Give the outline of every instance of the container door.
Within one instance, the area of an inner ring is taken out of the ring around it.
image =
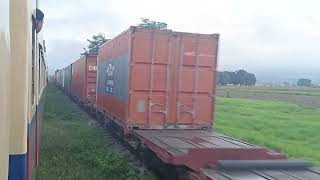
[[[171,49],[175,40],[172,40],[169,32],[163,33],[158,33],[150,31],[138,31],[134,31],[132,53],[132,61],[129,65],[130,69],[129,86],[129,100],[130,102],[128,124],[135,126],[139,126],[139,128],[150,128],[159,129],[175,122],[168,116],[175,116],[169,113],[169,98],[171,97],[172,87],[171,83],[172,74],[170,66],[172,66],[172,62],[174,62]]]
[[[176,47],[175,52],[176,50],[175,67],[172,71],[175,73],[174,84],[175,88],[171,88],[174,94],[170,99],[174,102],[170,102],[177,107],[171,109],[175,111],[175,121],[174,123],[177,128],[207,128],[211,127],[213,114],[213,90],[215,86],[214,82],[215,82],[214,78],[216,70],[217,49],[218,37],[213,35],[208,35],[184,34],[180,33],[177,37]]]
[[[195,35],[179,33],[172,33],[168,36],[151,34],[152,49],[150,50],[152,55],[151,64],[149,71],[150,77],[148,100],[148,108],[147,123],[149,127],[170,128],[184,128],[197,129],[210,127],[212,123],[214,77],[216,65],[216,49],[217,44],[211,36],[205,35]]]
[[[130,121],[134,120],[134,123],[144,124],[144,128],[160,129],[161,128],[185,128],[198,129],[212,125],[214,77],[216,62],[216,52],[217,44],[212,35],[202,35],[178,33],[166,32],[136,32],[134,37],[133,58],[130,89],[133,90],[130,94]]]
[[[97,63],[95,55],[94,57],[88,57],[87,64],[87,79],[86,92],[87,99],[91,102],[95,102],[96,100],[96,81]]]

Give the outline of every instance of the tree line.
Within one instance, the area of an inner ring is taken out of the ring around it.
[[[302,78],[297,81],[297,86],[306,87],[310,87],[315,86],[311,83],[313,82],[309,79],[306,79]]]
[[[105,43],[110,40],[106,38],[105,34],[101,33],[96,34],[98,35],[93,35],[91,39],[87,39],[88,45],[86,48],[83,48],[83,52],[81,52],[80,56],[89,55],[97,55],[98,53],[99,48]],[[169,30],[166,23],[162,22],[153,21],[149,19],[145,18],[141,18],[141,23],[138,24],[139,27],[143,27],[148,29],[161,30]]]
[[[256,83],[256,76],[252,73],[248,73],[247,71],[243,70],[238,70],[238,71],[231,72],[233,71],[228,71],[218,72],[217,75],[217,84],[223,86],[230,84],[234,85],[235,86],[254,86]]]

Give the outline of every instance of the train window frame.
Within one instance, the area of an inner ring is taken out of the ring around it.
[[[35,67],[36,61],[36,51],[37,47],[36,40],[37,42],[36,25],[36,20],[33,14],[32,17],[32,48],[32,60],[31,58],[32,63],[31,72],[32,70],[31,79],[31,103],[33,107],[35,104],[35,93],[36,95],[35,89],[35,85],[36,65]]]
[[[43,51],[43,48],[41,44],[39,42],[38,44],[39,47],[38,50],[39,48],[39,52],[38,56],[39,54],[38,61],[38,91],[41,91],[41,87],[42,81],[41,76],[42,78],[41,74],[42,75],[41,73],[42,67]]]

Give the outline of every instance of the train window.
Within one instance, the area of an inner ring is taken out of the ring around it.
[[[38,66],[38,78],[39,76],[38,81],[38,90],[40,90],[41,86],[41,79],[42,81],[41,77],[42,79],[41,72],[42,66],[43,52],[43,46],[42,48],[41,44],[39,44],[39,56],[38,63],[39,61]]]
[[[34,104],[35,100],[35,60],[34,55],[35,57],[34,48],[33,46],[32,55],[32,72],[31,87],[31,101],[32,105]]]
[[[44,15],[42,11],[38,9],[37,8],[35,14],[32,15],[32,61],[32,68],[31,87],[31,104],[34,105],[35,103],[35,84],[36,66],[35,68],[36,62],[36,58],[37,48],[36,43],[37,39],[36,34],[41,31],[43,25],[43,21]],[[39,79],[40,77],[40,67],[39,68]],[[39,60],[41,57],[42,56],[39,56]],[[40,66],[40,62],[39,65]]]
[[[32,61],[31,59],[32,63],[32,69],[31,86],[31,104],[34,105],[35,101],[35,63],[36,57],[35,59],[36,53],[36,42],[35,44],[36,40],[36,20],[34,16],[33,15],[32,22]]]

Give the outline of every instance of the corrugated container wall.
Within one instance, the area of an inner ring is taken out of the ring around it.
[[[57,85],[58,81],[59,75],[59,70],[56,70],[55,73],[54,77],[54,81]]]
[[[64,88],[65,82],[64,84],[65,77],[65,69],[61,69],[61,86],[63,90]]]
[[[78,60],[72,64],[72,71],[71,90],[71,94],[75,96],[81,100],[87,102],[95,102],[96,98],[96,74],[97,56],[95,55],[88,55],[82,57]]]
[[[62,87],[62,83],[61,85],[62,81],[62,71],[60,70],[58,70],[57,77],[57,83],[59,87]]]
[[[100,48],[98,56],[97,107],[102,110],[106,111],[118,119],[120,124],[129,128],[152,129],[174,128],[193,129],[202,129],[211,128],[213,123],[213,109],[215,89],[215,78],[217,62],[218,45],[219,35],[215,34],[206,35],[202,34],[185,33],[169,31],[154,31],[135,27],[131,27],[129,30],[124,32],[107,43]]]
[[[65,70],[64,81],[64,89],[69,95],[71,92],[71,81],[72,69],[72,65],[70,65],[63,70]]]

